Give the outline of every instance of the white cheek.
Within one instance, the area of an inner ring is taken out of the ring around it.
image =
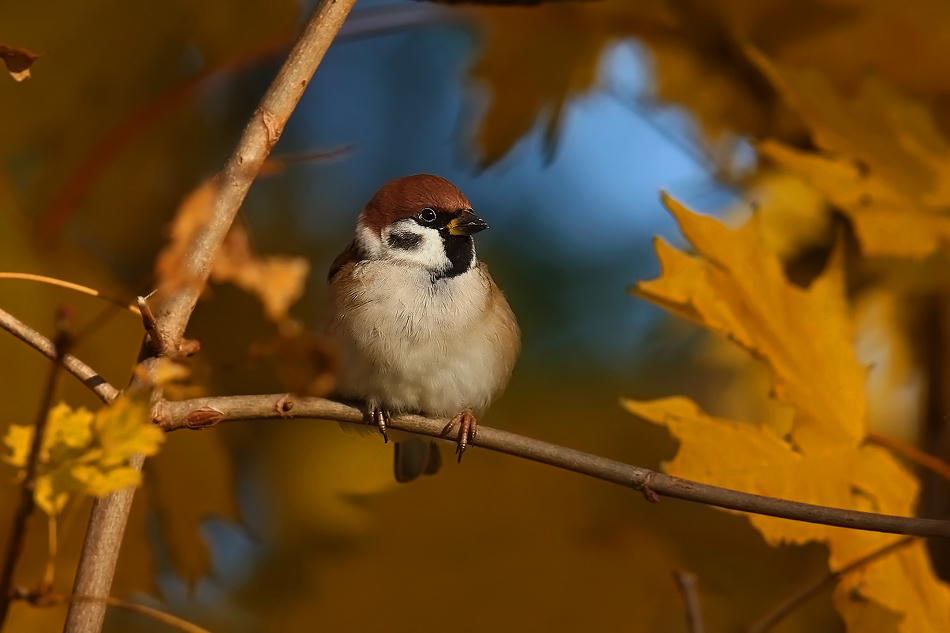
[[[396,222],[393,226],[384,229],[381,244],[384,258],[391,261],[406,262],[414,264],[430,270],[444,270],[450,266],[450,262],[447,257],[442,239],[436,230],[420,226],[412,220]],[[404,234],[408,233],[417,236],[420,241],[413,249],[396,248],[389,245],[389,238],[392,233]]]
[[[365,226],[360,222],[357,228],[356,241],[361,251],[370,259],[380,259],[382,256],[383,244],[376,233]]]

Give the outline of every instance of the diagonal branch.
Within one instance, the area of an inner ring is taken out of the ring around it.
[[[102,378],[97,372],[74,356],[70,354],[65,354],[61,361],[64,368],[81,381],[101,399],[107,404],[111,403],[118,395],[118,390]],[[56,346],[51,340],[20,321],[0,308],[0,327],[6,330],[21,340],[39,351],[48,358],[55,361],[57,357]]]
[[[210,272],[212,257],[223,241],[248,191],[314,73],[356,0],[320,0],[297,42],[248,123],[237,146],[218,178],[218,189],[211,216],[196,237],[184,259],[181,274],[188,282],[167,298],[158,312],[157,336],[165,345],[164,354],[177,353],[189,320]],[[134,491],[131,487],[97,500],[94,504],[77,572],[73,594],[94,597],[108,597]],[[93,600],[71,603],[64,630],[68,633],[95,633],[101,630],[106,604]],[[145,357],[140,366],[148,373],[154,374],[157,359]],[[131,461],[140,469],[144,458],[136,457]]]
[[[228,161],[219,177],[219,189],[208,224],[198,234],[184,263],[183,277],[190,282],[165,302],[159,318],[166,339],[174,343],[180,341],[210,272],[212,256],[224,239],[251,185],[281,134],[286,123],[333,39],[341,27],[355,0],[321,0],[296,44],[247,125],[238,146]]]
[[[801,521],[854,529],[919,536],[934,536],[950,538],[950,521],[888,515],[834,508],[751,494],[695,482],[542,441],[479,425],[477,437],[473,445],[569,470],[641,491],[649,501],[659,495],[697,502],[728,509]],[[230,420],[260,420],[296,417],[321,419],[367,424],[362,410],[349,404],[325,399],[308,397],[295,398],[287,394],[215,397],[160,403],[155,412],[158,423],[166,432],[183,428],[201,429]],[[392,428],[437,438],[450,436],[447,419],[438,420],[417,416],[400,416],[387,425]]]

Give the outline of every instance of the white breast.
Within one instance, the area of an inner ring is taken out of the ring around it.
[[[494,286],[483,267],[478,265],[463,274],[432,283],[428,271],[390,261],[366,260],[354,265],[350,278],[331,285],[331,305],[336,307],[326,323],[326,333],[340,345],[342,365],[337,387],[342,396],[370,400],[393,412],[416,412],[432,416],[451,417],[467,407],[481,413],[506,385],[519,349],[516,323],[504,297],[492,297]]]

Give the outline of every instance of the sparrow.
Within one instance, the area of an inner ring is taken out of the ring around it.
[[[354,240],[336,257],[329,271],[329,304],[322,330],[341,353],[336,395],[366,402],[366,413],[388,443],[387,424],[392,416],[411,412],[428,417],[452,417],[445,434],[458,424],[457,451],[459,462],[468,444],[476,439],[478,419],[506,387],[521,349],[520,330],[510,306],[483,263],[477,259],[473,235],[488,228],[487,223],[475,214],[467,198],[447,179],[424,173],[389,181],[373,196],[359,215]],[[438,471],[442,461],[436,443],[413,436],[396,442],[394,472],[399,483]]]

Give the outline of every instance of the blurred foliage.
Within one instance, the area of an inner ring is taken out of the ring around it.
[[[147,399],[139,395],[123,395],[94,414],[81,407],[74,410],[63,402],[50,409],[38,456],[34,497],[38,507],[53,518],[60,513],[73,495],[90,495],[100,497],[129,486],[137,486],[141,480],[141,473],[128,465],[129,458],[136,454],[155,455],[164,439],[164,434],[151,421]],[[34,426],[11,425],[4,440],[12,453],[4,459],[21,470],[21,477],[26,477],[26,469],[35,435]]]
[[[470,144],[482,166],[511,161],[517,141],[539,136],[552,157],[575,101],[606,86],[600,60],[619,41],[639,41],[653,75],[631,112],[674,106],[689,115],[697,154],[743,198],[725,214],[743,228],[732,231],[673,206],[699,257],[659,244],[664,276],[641,287],[662,304],[755,352],[757,358],[673,320],[658,323],[637,358],[606,367],[568,331],[594,328],[618,350],[627,333],[595,309],[619,273],[633,282],[645,254],[613,249],[583,260],[545,234],[545,213],[583,221],[586,210],[541,203],[540,180],[527,179],[497,196],[521,214],[492,227],[508,237],[480,249],[525,326],[526,354],[507,395],[493,407],[488,424],[649,467],[677,450],[663,429],[632,420],[616,403],[621,393],[645,398],[685,392],[699,407],[675,399],[636,407],[641,415],[665,422],[681,446],[669,468],[700,478],[811,501],[910,513],[922,483],[919,513],[945,517],[949,496],[945,485],[865,442],[867,430],[890,434],[948,459],[950,303],[946,265],[950,103],[950,7],[937,0],[600,1],[513,7],[465,6],[449,9],[479,27],[470,101],[486,106]],[[806,583],[887,541],[882,537],[731,515],[668,500],[654,507],[625,491],[508,457],[473,451],[464,465],[405,488],[393,484],[389,447],[314,421],[287,420],[171,434],[147,467],[127,528],[113,593],[139,596],[214,630],[466,630],[581,629],[686,630],[683,608],[669,574],[676,567],[696,572],[708,630],[738,630]],[[153,6],[107,0],[67,3],[4,5],[4,49],[42,52],[29,80],[0,82],[0,105],[8,125],[0,141],[0,269],[48,274],[126,298],[153,288],[158,252],[171,241],[174,209],[195,210],[266,84],[301,9],[287,0],[177,1]],[[347,240],[356,213],[386,173],[419,170],[426,148],[449,143],[437,121],[465,117],[435,74],[462,72],[448,60],[470,43],[465,33],[434,29],[438,56],[411,45],[431,35],[409,28],[387,48],[333,47],[277,149],[297,151],[354,142],[356,149],[332,166],[282,168],[254,187],[225,261],[188,329],[203,346],[179,395],[329,389],[332,358],[296,324],[317,322],[324,275],[305,271],[323,269]],[[932,577],[922,547],[916,546],[844,579],[835,593],[807,604],[776,630],[917,631],[947,623],[946,588]],[[60,289],[4,280],[1,307],[46,333],[55,304],[68,299],[85,318],[75,353],[118,387],[126,384],[142,334],[136,317]],[[7,426],[33,419],[48,361],[10,337],[0,337],[0,374]],[[67,504],[59,529],[55,590],[69,593],[89,505]],[[56,631],[65,611],[14,605],[9,631]],[[344,113],[366,137],[336,139],[318,115],[345,105],[347,90],[363,99],[364,110]],[[36,524],[17,579],[33,585],[43,575],[48,535]],[[109,613],[110,630],[162,630],[137,614]],[[96,401],[68,379],[59,395],[74,408]],[[0,497],[0,517],[13,514],[13,476]],[[950,572],[949,554],[930,544],[937,572]],[[738,155],[750,141],[756,158],[745,170]],[[175,281],[173,256],[157,277]],[[427,170],[459,171],[445,159]]]
[[[805,291],[786,280],[777,254],[769,251],[760,230],[762,215],[754,215],[739,231],[730,231],[714,219],[694,215],[670,198],[666,203],[703,259],[691,257],[657,241],[657,250],[664,270],[660,279],[639,284],[635,292],[734,341],[771,368],[774,398],[794,411],[791,427],[786,417],[749,424],[707,416],[689,399],[671,398],[649,402],[626,401],[626,407],[636,415],[667,427],[682,444],[675,458],[665,468],[677,476],[764,495],[850,509],[906,516],[913,515],[919,488],[917,480],[886,449],[867,445],[865,388],[866,374],[855,353],[851,311],[845,300],[842,248],[837,248],[822,274]],[[950,591],[934,574],[922,541],[882,561],[843,578],[835,593],[835,602],[851,631],[868,630],[862,621],[871,610],[886,610],[899,616],[901,631],[943,631],[950,616]],[[829,546],[829,566],[836,570],[894,541],[896,537],[751,515],[751,522],[771,544],[821,542]],[[726,450],[709,451],[712,445]]]

